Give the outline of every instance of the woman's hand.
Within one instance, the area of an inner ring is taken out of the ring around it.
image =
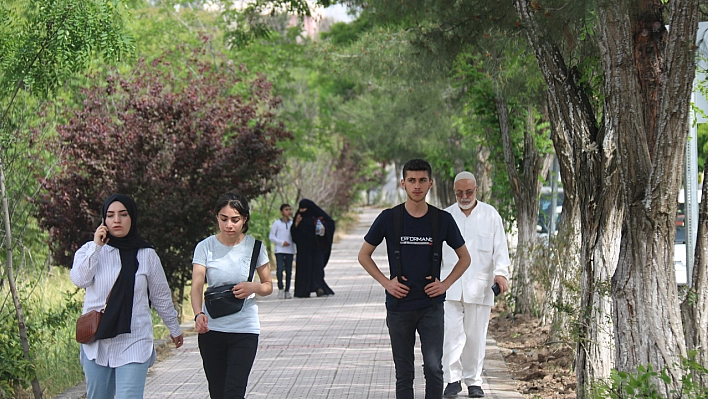
[[[109,238],[108,237],[108,230],[106,225],[102,223],[96,230],[94,234],[94,243],[97,245],[102,246],[107,243],[111,239]]]
[[[252,294],[256,292],[260,286],[260,283],[254,282],[242,282],[235,285],[232,289],[232,293],[233,291],[235,297],[240,299],[244,299],[248,297]]]
[[[196,318],[195,323],[195,329],[198,333],[202,334],[207,332],[209,331],[208,324],[208,317],[203,313],[199,313]]]
[[[170,336],[172,341],[175,345],[176,348],[180,348],[183,344],[183,334],[181,334],[177,337]]]

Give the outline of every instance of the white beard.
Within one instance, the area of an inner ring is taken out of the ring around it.
[[[463,210],[468,210],[474,207],[476,203],[476,199],[475,201],[470,201],[470,203],[468,204],[462,204],[458,202],[458,206]]]

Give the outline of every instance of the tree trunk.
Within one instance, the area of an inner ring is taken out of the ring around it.
[[[489,162],[490,151],[489,147],[483,145],[479,145],[476,152],[477,153],[474,173],[478,187],[477,198],[485,202],[490,202],[490,196],[492,183],[491,172],[491,166]]]
[[[549,280],[549,291],[546,295],[542,317],[543,324],[550,323],[549,342],[577,342],[577,337],[573,335],[576,329],[577,311],[580,304],[580,288],[579,283],[581,279],[580,264],[577,256],[580,252],[580,219],[578,206],[569,206],[564,202],[558,229],[558,233],[549,240],[549,250],[553,257],[548,258],[551,262],[547,269]]]
[[[666,368],[673,381],[667,385],[655,379],[659,393],[665,397],[680,395],[682,371],[677,367],[686,353],[673,265],[673,252],[678,193],[682,178],[682,169],[688,126],[689,103],[695,69],[694,49],[698,17],[698,0],[680,0],[671,2],[670,32],[666,30],[662,15],[664,5],[662,0],[636,0],[630,1],[604,2],[597,7],[600,50],[604,77],[606,127],[609,136],[616,138],[618,167],[622,200],[625,205],[619,262],[612,280],[616,347],[616,368],[621,371],[635,371],[639,365],[651,365],[655,371]]]
[[[708,355],[706,351],[708,345],[708,307],[708,200],[701,201],[693,271],[692,276],[692,284],[684,301],[681,305],[683,324],[686,342],[687,350],[695,352],[695,361],[708,369]],[[708,377],[703,373],[693,372],[693,381],[705,388],[708,388]],[[704,168],[702,198],[708,199],[708,168]]]
[[[12,252],[12,233],[10,221],[10,212],[8,204],[5,184],[4,163],[0,158],[0,194],[2,201],[3,220],[5,227],[6,261],[6,273],[17,317],[21,345],[24,357],[28,362],[32,362],[27,335],[27,328],[24,319],[24,315],[17,288],[14,276]],[[35,372],[31,383],[35,399],[42,399],[42,392]]]
[[[576,351],[576,373],[578,385],[578,397],[583,398],[586,393],[583,389],[590,381],[609,377],[612,366],[612,325],[609,311],[611,305],[607,290],[608,279],[614,272],[618,241],[622,208],[618,198],[618,180],[615,172],[614,143],[596,123],[593,109],[585,94],[580,87],[580,76],[576,70],[568,68],[559,49],[549,41],[535,19],[535,13],[530,0],[514,0],[515,7],[533,50],[547,86],[546,95],[551,125],[551,136],[559,162],[564,191],[563,218],[562,229],[579,229],[580,234],[565,234],[566,237],[577,237],[577,241],[568,244],[580,248],[581,290],[581,309],[578,322],[579,341]],[[563,231],[558,234],[564,236]]]
[[[545,175],[550,167],[552,157],[548,154],[540,154],[535,143],[535,126],[536,122],[532,110],[527,111],[528,118],[524,135],[524,149],[521,175],[517,169],[517,162],[513,154],[511,134],[511,124],[506,100],[501,93],[496,93],[494,100],[498,116],[503,146],[505,164],[515,202],[518,233],[518,243],[516,257],[517,262],[513,278],[512,290],[515,300],[515,312],[527,314],[537,314],[539,309],[531,273],[534,262],[534,247],[537,241],[536,236],[536,229],[539,207],[539,196],[542,184],[538,176]]]

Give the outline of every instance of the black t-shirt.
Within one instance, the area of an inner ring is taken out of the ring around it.
[[[431,206],[425,215],[419,218],[414,218],[403,208],[403,226],[400,239],[401,263],[402,275],[408,279],[402,282],[410,288],[408,295],[396,301],[395,297],[386,292],[386,306],[388,310],[397,311],[408,311],[421,309],[432,306],[434,302],[442,302],[445,298],[444,294],[431,299],[424,291],[424,287],[432,281],[425,278],[431,275],[431,270],[439,279],[440,273],[440,264],[432,265],[433,240],[431,230],[430,211],[439,211],[438,229],[440,229],[439,240],[448,244],[452,249],[457,249],[466,244],[452,216],[447,212],[434,210]],[[388,259],[390,270],[390,278],[396,277],[396,268],[394,234],[393,209],[386,209],[376,218],[369,231],[364,238],[366,242],[377,247],[386,237]]]

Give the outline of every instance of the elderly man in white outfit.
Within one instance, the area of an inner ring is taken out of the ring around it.
[[[485,355],[487,329],[494,300],[494,294],[491,288],[496,282],[502,293],[508,289],[507,279],[510,262],[505,234],[501,217],[494,207],[476,199],[477,188],[476,179],[471,172],[461,172],[454,179],[454,190],[458,202],[445,209],[454,218],[463,236],[472,259],[470,266],[459,280],[448,289],[444,306],[444,319],[445,327],[443,357],[444,380],[448,383],[444,391],[444,397],[456,397],[462,390],[461,382],[468,386],[468,397],[483,397],[484,393],[481,387],[483,363]],[[446,278],[457,261],[457,255],[446,244],[443,249],[443,262],[441,272],[441,279]]]

